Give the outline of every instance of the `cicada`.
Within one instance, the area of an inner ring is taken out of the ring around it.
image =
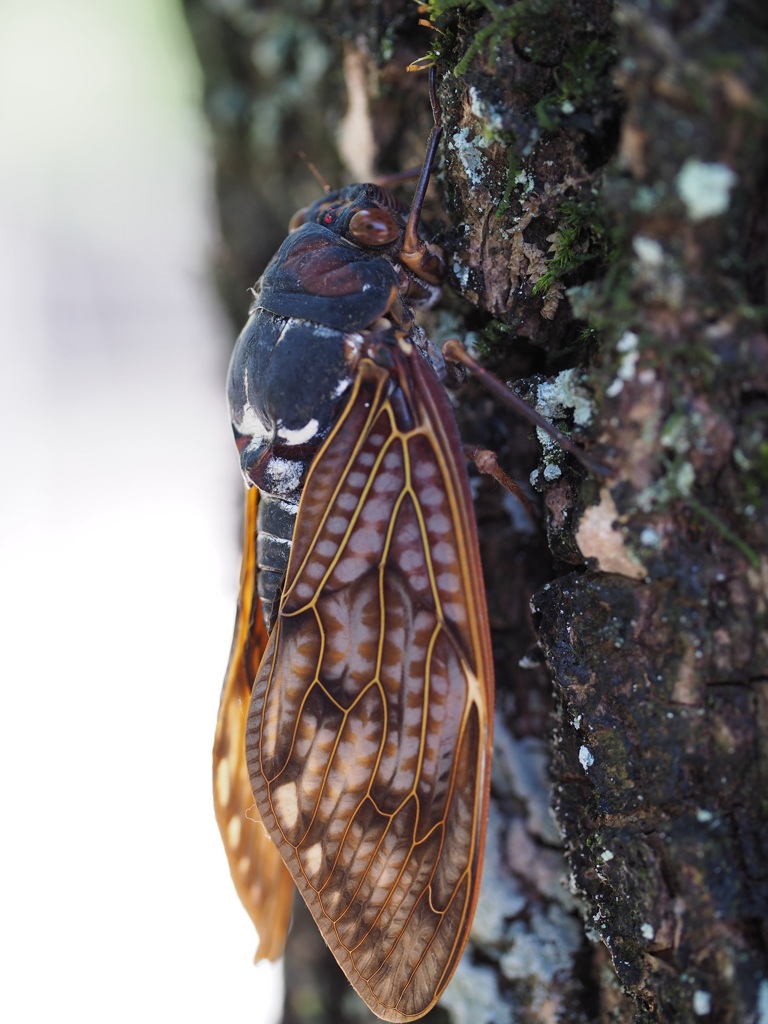
[[[417,1020],[435,1004],[457,966],[468,936],[479,889],[489,791],[492,738],[493,666],[478,539],[463,449],[441,380],[442,360],[414,319],[414,309],[437,298],[444,271],[442,252],[420,234],[421,209],[441,131],[432,78],[435,125],[410,209],[378,184],[353,185],[326,195],[292,221],[292,229],[255,288],[249,321],[238,339],[230,367],[229,398],[241,465],[247,487],[244,558],[236,633],[218,723],[214,762],[216,811],[238,892],[261,932],[269,913],[284,930],[289,904],[276,855],[282,859],[346,977],[375,1014],[389,1021]]]

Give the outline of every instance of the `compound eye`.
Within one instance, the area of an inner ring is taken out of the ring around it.
[[[359,210],[351,219],[348,230],[353,240],[365,246],[385,246],[395,241],[399,236],[400,228],[392,215],[386,211],[376,208]]]
[[[288,227],[289,232],[292,232],[306,223],[309,207],[305,207],[298,210],[290,219]]]

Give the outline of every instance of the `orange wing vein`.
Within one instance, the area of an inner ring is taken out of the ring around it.
[[[412,1021],[430,1010],[451,978],[466,942],[479,889],[490,777],[493,682],[489,630],[471,495],[456,425],[442,386],[417,351],[405,343],[389,352],[393,365],[387,370],[368,357],[361,360],[350,401],[310,467],[301,501],[280,610],[254,685],[246,739],[248,766],[258,809],[330,947],[354,988],[377,1015],[388,1021]]]
[[[253,488],[246,493],[243,550],[238,608],[230,657],[219,709],[213,752],[214,802],[216,817],[236,890],[258,933],[259,941],[255,959],[277,960],[282,955],[289,924],[295,886],[279,852],[263,825],[254,802],[245,756],[245,731],[252,684],[267,643],[267,636],[256,591],[256,513],[258,490]]]

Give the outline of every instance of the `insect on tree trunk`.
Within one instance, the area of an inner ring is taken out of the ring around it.
[[[753,1021],[768,1004],[766,975],[768,731],[766,508],[768,387],[767,284],[768,111],[765,83],[768,19],[758,2],[658,4],[524,0],[514,3],[432,1],[422,12],[403,0],[367,4],[255,3],[221,6],[186,0],[188,18],[204,65],[206,106],[215,133],[222,239],[217,275],[237,329],[246,317],[246,292],[283,239],[290,214],[317,198],[319,189],[296,154],[301,149],[334,186],[419,165],[431,123],[425,78],[403,70],[428,52],[437,62],[444,126],[440,196],[430,216],[447,254],[453,291],[425,326],[435,342],[451,335],[474,341],[484,361],[612,467],[612,476],[598,482],[545,441],[543,455],[532,433],[470,381],[458,392],[457,411],[464,439],[497,450],[502,467],[522,484],[529,478],[545,517],[539,529],[493,481],[477,479],[476,497],[497,675],[496,750],[483,887],[468,950],[433,1019],[502,1024],[513,1021]],[[297,913],[287,952],[286,1022],[366,1020],[356,996],[326,960],[321,938]]]

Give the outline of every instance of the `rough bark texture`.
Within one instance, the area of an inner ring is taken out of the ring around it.
[[[516,4],[432,0],[433,31],[418,26],[415,5],[398,0],[370,3],[186,1],[206,77],[206,106],[214,131],[223,244],[217,268],[235,322],[246,318],[246,292],[282,239],[289,215],[319,191],[295,151],[303,150],[333,184],[341,183],[339,136],[354,180],[419,164],[430,123],[424,77],[404,74],[406,64],[430,50],[437,56],[444,123],[442,203],[434,228],[449,252],[454,294],[428,325],[433,337],[469,336],[500,375],[517,381],[546,414],[572,429],[612,470],[607,480],[589,478],[548,443],[540,467],[532,434],[471,383],[462,391],[457,411],[465,438],[497,449],[502,465],[521,482],[530,474],[546,514],[546,529],[533,530],[516,504],[485,479],[478,481],[477,502],[497,663],[497,742],[484,888],[468,952],[434,1019],[474,1022],[757,1020],[768,1004],[765,924],[768,908],[766,589],[768,342],[765,323],[768,213],[768,27],[762,4],[522,0]],[[286,1022],[372,1020],[324,956],[320,936],[297,917],[287,957]],[[549,814],[550,776],[564,845]]]

